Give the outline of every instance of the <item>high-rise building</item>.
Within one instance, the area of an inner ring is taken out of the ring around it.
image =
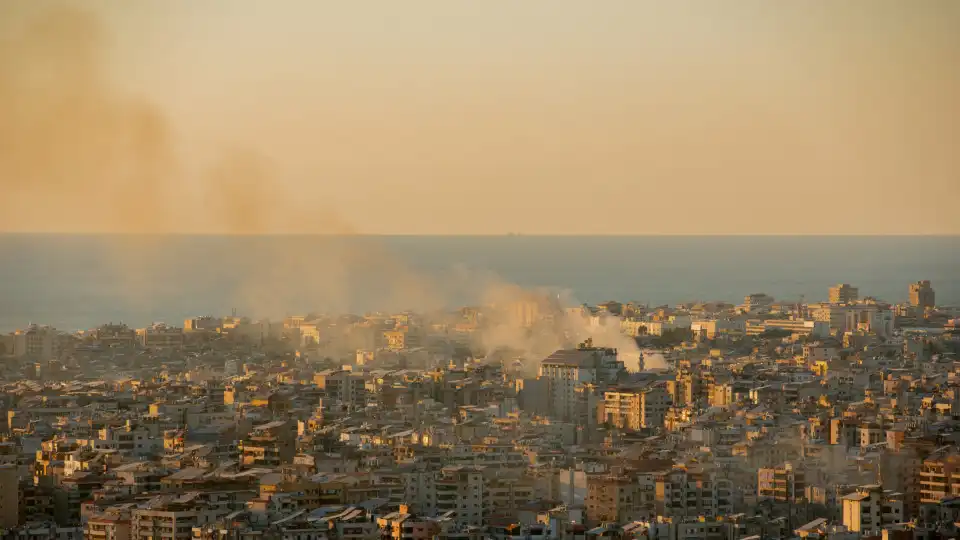
[[[555,418],[569,421],[576,418],[578,400],[577,387],[590,383],[613,383],[624,370],[624,363],[618,359],[617,350],[612,348],[593,347],[591,342],[586,342],[576,349],[566,349],[556,351],[541,362],[539,376],[549,381],[550,411]]]
[[[852,303],[858,300],[859,296],[858,288],[845,283],[834,285],[834,287],[829,288],[829,302],[835,304],[845,304]]]
[[[935,307],[935,293],[929,280],[922,280],[915,283],[910,284],[909,291],[909,300],[911,305],[923,309]]]

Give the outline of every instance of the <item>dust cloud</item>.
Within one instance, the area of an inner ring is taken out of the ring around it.
[[[394,256],[374,237],[361,237],[329,202],[301,198],[278,181],[277,164],[257,149],[225,146],[207,170],[189,171],[180,158],[176,131],[158,105],[123,92],[107,75],[105,56],[110,39],[101,21],[91,12],[66,2],[39,2],[30,9],[5,8],[0,20],[0,187],[7,197],[0,218],[0,229],[20,231],[22,223],[44,223],[36,215],[53,214],[77,226],[69,233],[99,233],[121,230],[128,234],[113,238],[103,257],[104,270],[112,273],[131,305],[148,306],[160,295],[176,293],[158,286],[178,263],[168,253],[169,234],[189,234],[199,230],[227,235],[261,235],[280,230],[296,233],[284,238],[257,238],[257,257],[237,263],[233,299],[253,316],[274,318],[289,314],[290,306],[307,304],[328,312],[347,312],[352,304],[351,285],[369,282],[382,300],[380,309],[428,312],[448,307],[452,298],[474,297],[492,310],[479,335],[478,344],[490,351],[507,351],[532,360],[592,337],[595,345],[619,348],[633,370],[639,369],[640,350],[617,328],[565,308],[570,302],[551,292],[526,290],[479,271],[460,269],[439,277],[425,275]],[[39,226],[37,232],[65,232]]]
[[[492,308],[491,316],[478,336],[478,344],[488,352],[511,355],[521,360],[526,371],[532,374],[536,369],[534,363],[558,349],[574,347],[588,339],[596,346],[616,348],[627,369],[633,372],[640,371],[642,355],[636,341],[620,331],[618,317],[588,314],[579,306],[567,291],[556,292],[543,289],[528,290],[512,284],[501,283],[485,288],[485,304]]]
[[[239,235],[260,234],[292,224],[304,234],[327,235],[351,234],[353,229],[322,203],[294,204],[295,194],[285,192],[275,180],[273,162],[255,149],[226,147],[208,170],[190,171],[181,163],[175,132],[163,110],[151,102],[123,92],[107,75],[105,55],[111,40],[98,16],[74,2],[45,1],[5,5],[0,21],[0,185],[7,199],[0,215],[0,230],[21,230],[25,222],[36,232],[101,233],[120,230],[127,234],[111,237],[103,257],[105,270],[111,272],[131,304],[149,304],[161,291],[154,290],[158,277],[171,271],[176,263],[167,256],[169,233],[190,233],[200,230]],[[314,250],[271,249],[268,256],[236,270],[246,275],[236,292],[238,298],[263,302],[267,308],[296,294],[334,296],[345,269],[315,244]],[[45,229],[42,215],[53,215],[74,225],[69,231]],[[312,272],[311,279],[290,279]],[[296,282],[297,291],[282,294]]]
[[[101,58],[107,39],[96,17],[87,12],[60,4],[25,16],[8,6],[0,18],[0,185],[8,199],[0,216],[0,227],[7,228],[23,220],[37,223],[36,214],[70,215],[89,232],[103,230],[113,223],[121,223],[127,232],[153,232],[169,228],[167,210],[177,192],[177,171],[167,123],[161,111],[145,101],[116,93],[107,80]]]

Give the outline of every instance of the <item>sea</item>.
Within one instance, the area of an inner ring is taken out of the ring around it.
[[[134,327],[162,321],[178,325],[190,316],[238,314],[259,318],[332,311],[358,313],[398,308],[393,287],[404,288],[404,301],[416,304],[416,294],[431,295],[449,308],[482,301],[478,283],[498,282],[561,291],[569,302],[634,301],[656,305],[718,300],[738,303],[749,293],[767,293],[780,300],[826,301],[829,286],[843,282],[859,287],[860,294],[898,303],[907,300],[909,283],[930,279],[940,305],[960,305],[960,236],[368,236],[342,237],[286,236],[173,236],[2,234],[0,238],[0,331],[8,332],[36,322],[69,331],[92,328],[106,322],[124,322]]]

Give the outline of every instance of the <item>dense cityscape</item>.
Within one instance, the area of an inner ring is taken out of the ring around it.
[[[747,295],[739,305],[703,301],[656,307],[634,302],[568,306],[550,293],[520,290],[496,303],[451,311],[291,316],[279,321],[255,320],[235,314],[133,328],[115,321],[75,334],[35,324],[0,337],[0,538],[14,540],[585,540],[593,538],[679,540],[946,538],[957,534],[960,523],[960,309],[938,305],[930,281],[905,284],[910,302],[894,305],[863,295],[849,283],[830,288],[823,303],[777,299],[762,293]]]
[[[0,540],[960,540],[960,0],[514,1],[0,0]]]

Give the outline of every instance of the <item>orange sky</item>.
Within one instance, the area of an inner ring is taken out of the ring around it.
[[[523,2],[346,2],[222,0],[62,1],[10,0],[0,3],[0,177],[4,190],[0,231],[343,232],[429,234],[684,234],[759,233],[960,234],[960,3],[952,0],[644,1],[531,0]]]

